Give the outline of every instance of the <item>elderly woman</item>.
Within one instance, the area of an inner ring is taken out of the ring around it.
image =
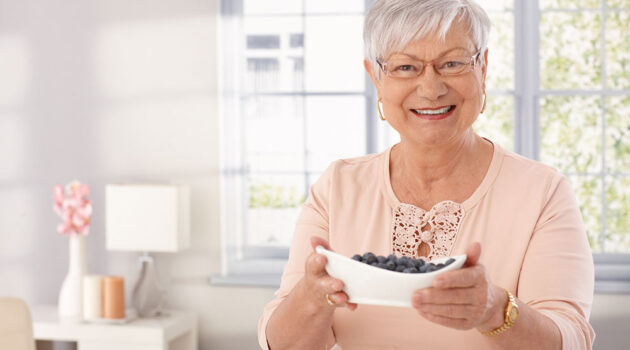
[[[364,65],[378,92],[378,112],[400,135],[401,142],[382,153],[333,162],[312,187],[298,220],[288,260],[276,298],[267,305],[259,324],[259,339],[262,349],[329,349],[335,346],[344,350],[399,349],[591,349],[595,335],[588,321],[593,295],[593,261],[578,207],[567,180],[554,169],[508,151],[474,133],[472,125],[485,108],[488,53],[487,42],[490,22],[482,8],[471,0],[376,0],[366,16],[364,34],[366,57]],[[466,253],[468,258],[463,268],[439,275],[430,288],[418,290],[412,295],[412,308],[351,304],[343,290],[343,281],[332,278],[325,271],[326,258],[312,250],[319,243],[346,256],[367,252],[386,256],[390,254],[428,259]]]

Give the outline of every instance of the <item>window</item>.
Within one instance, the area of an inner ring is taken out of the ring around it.
[[[539,159],[556,167],[565,174],[572,184],[579,202],[596,262],[596,289],[602,291],[620,291],[620,280],[630,281],[630,268],[618,264],[629,261],[630,245],[630,115],[630,45],[627,39],[630,35],[630,0],[588,0],[578,1],[540,0],[539,83],[540,90],[537,98],[540,127],[540,146]],[[621,289],[630,292],[627,283]]]
[[[223,0],[222,126],[224,235],[224,275],[246,274],[252,283],[276,285],[286,258],[295,221],[310,186],[332,160],[381,151],[400,140],[394,130],[377,118],[375,92],[363,68],[362,28],[364,15],[372,0],[275,0],[271,1]],[[630,291],[630,270],[620,264],[630,263],[630,92],[630,31],[630,1],[626,0],[480,0],[491,18],[492,28],[489,43],[488,101],[486,111],[474,125],[476,131],[509,149],[557,167],[568,177],[578,198],[597,265],[598,291]]]

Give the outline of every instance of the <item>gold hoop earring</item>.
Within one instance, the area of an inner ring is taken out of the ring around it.
[[[380,106],[382,102],[382,99],[379,97],[377,101],[377,111],[378,109],[379,116],[382,121],[384,121],[387,119],[385,118],[384,118],[383,114],[382,114]]]
[[[482,108],[480,114],[483,114],[485,110],[486,106],[487,96],[486,92],[484,90],[484,100]]]

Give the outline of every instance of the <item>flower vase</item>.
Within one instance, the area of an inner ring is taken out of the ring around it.
[[[69,267],[68,272],[63,282],[60,292],[58,302],[58,313],[60,318],[66,320],[73,320],[80,321],[82,318],[82,306],[83,302],[82,281],[86,271],[85,242],[85,236],[82,234],[71,233],[69,239]]]

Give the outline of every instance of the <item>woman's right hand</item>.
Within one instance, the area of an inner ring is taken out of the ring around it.
[[[357,304],[348,302],[349,297],[343,290],[344,285],[342,281],[334,278],[327,274],[325,267],[327,261],[326,256],[316,253],[315,248],[320,245],[329,250],[331,250],[327,241],[319,237],[311,237],[311,245],[314,251],[306,259],[305,267],[304,284],[305,290],[312,304],[321,307],[327,307],[331,308],[342,307],[346,307],[351,310],[357,309]]]

